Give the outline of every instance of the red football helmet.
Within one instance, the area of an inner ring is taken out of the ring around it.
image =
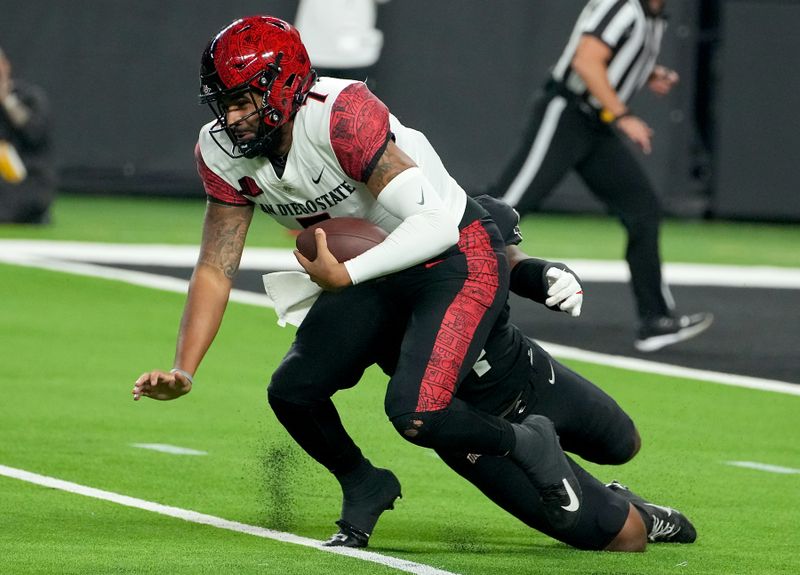
[[[200,102],[209,104],[218,122],[210,131],[215,142],[232,157],[256,157],[265,151],[275,130],[292,118],[305,99],[316,78],[316,73],[311,69],[309,57],[296,28],[281,19],[269,16],[251,16],[232,22],[213,37],[203,53],[200,73],[201,87]],[[255,139],[239,141],[226,121],[225,100],[248,92],[253,99],[260,120],[258,133]],[[230,143],[217,138],[222,131],[228,135]]]

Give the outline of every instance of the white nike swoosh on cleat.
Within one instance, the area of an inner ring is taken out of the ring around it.
[[[574,491],[569,483],[565,477],[562,481],[568,494],[570,500],[568,506],[560,506],[565,510],[569,512],[574,512],[578,510],[580,506],[580,503]]]
[[[550,373],[551,371],[550,377],[548,380],[549,384],[554,384],[555,380],[554,370],[551,362],[548,359],[548,361],[550,368]]]

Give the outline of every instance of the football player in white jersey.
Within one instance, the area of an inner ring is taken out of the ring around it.
[[[197,165],[208,196],[199,260],[195,266],[180,327],[173,369],[144,372],[134,383],[133,398],[174,399],[190,392],[194,375],[220,326],[255,206],[288,228],[299,229],[329,217],[354,216],[368,219],[390,232],[385,242],[342,264],[328,252],[323,231],[317,230],[317,258],[311,262],[297,253],[298,262],[324,290],[297,331],[294,342],[272,377],[267,396],[278,419],[305,450],[334,474],[344,491],[340,532],[330,545],[365,545],[378,518],[401,494],[395,474],[371,465],[343,428],[331,397],[336,391],[354,386],[375,357],[383,335],[398,325],[404,326],[399,356],[386,390],[385,411],[402,438],[422,446],[506,457],[515,462],[537,490],[549,525],[564,530],[578,522],[582,500],[580,487],[548,418],[534,414],[517,423],[476,410],[450,409],[460,382],[470,373],[506,304],[509,278],[503,238],[489,215],[452,179],[424,135],[402,125],[361,82],[316,77],[297,31],[287,22],[265,15],[235,20],[211,39],[201,60],[201,101],[210,105],[216,118],[202,129],[196,151]]]

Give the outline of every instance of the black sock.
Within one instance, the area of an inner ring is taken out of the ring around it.
[[[344,492],[355,489],[370,477],[375,468],[370,461],[362,456],[356,467],[343,473],[335,472],[333,473],[341,485]]]
[[[364,460],[361,452],[344,429],[335,406],[331,400],[311,406],[301,405],[286,401],[270,394],[269,401],[277,418],[299,445],[313,458],[335,474],[346,474],[358,468]]]

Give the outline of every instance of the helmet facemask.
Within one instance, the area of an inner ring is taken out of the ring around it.
[[[232,158],[254,158],[265,154],[269,148],[275,133],[285,122],[282,113],[268,103],[273,85],[281,70],[279,64],[283,54],[279,53],[274,62],[267,65],[267,69],[259,72],[246,81],[229,89],[213,90],[207,95],[201,95],[200,102],[208,105],[217,120],[216,125],[209,131],[215,143]],[[227,123],[227,103],[243,96],[250,99],[254,107],[254,111],[231,124]],[[254,115],[258,117],[258,128],[254,137],[247,139],[240,139],[236,134],[236,128],[243,124],[248,124]],[[219,137],[221,133],[226,133],[227,139]],[[259,86],[258,91],[253,85]]]
[[[261,155],[267,155],[278,142],[278,129],[291,120],[304,101],[316,78],[297,30],[285,21],[269,16],[252,16],[235,21],[221,30],[209,43],[202,56],[200,73],[201,87],[200,103],[208,104],[217,120],[210,132],[215,143],[228,155],[234,158],[254,158]],[[253,112],[229,125],[227,113],[230,105],[253,105]]]

